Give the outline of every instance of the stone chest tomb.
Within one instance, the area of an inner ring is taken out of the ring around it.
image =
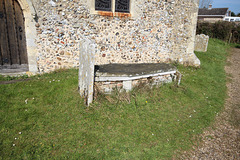
[[[80,96],[84,98],[86,104],[89,105],[93,102],[94,92],[99,93],[99,92],[106,93],[110,93],[114,90],[120,91],[130,91],[133,87],[137,87],[140,85],[147,85],[151,87],[174,81],[178,81],[178,86],[181,79],[181,75],[176,69],[173,65],[164,63],[146,63],[124,64],[113,64],[95,65],[95,57],[94,57],[96,49],[96,45],[88,39],[84,39],[80,44],[79,49],[80,47],[79,72],[79,82],[78,84]]]
[[[97,92],[110,93],[116,89],[120,91],[124,90],[129,91],[133,88],[139,86],[137,85],[143,84],[151,86],[160,85],[164,83],[168,83],[171,82],[177,78],[177,71],[175,67],[171,65],[164,63],[146,63],[148,64],[143,63],[141,64],[111,64],[95,66],[96,73],[95,74],[95,89],[99,91]]]

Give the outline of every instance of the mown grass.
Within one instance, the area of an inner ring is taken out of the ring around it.
[[[209,43],[208,53],[196,53],[201,61],[201,68],[197,69],[189,67],[178,66],[178,68],[183,75],[180,87],[177,87],[174,83],[150,89],[149,87],[140,86],[129,93],[120,93],[116,92],[111,95],[104,95],[98,94],[97,98],[93,104],[89,107],[83,106],[83,101],[79,96],[77,88],[78,81],[77,70],[70,70],[32,77],[32,80],[28,81],[5,85],[0,85],[1,98],[0,101],[0,157],[3,159],[46,159],[50,158],[59,159],[145,159],[171,159],[177,151],[186,150],[198,141],[195,137],[214,121],[215,116],[223,107],[226,94],[226,75],[224,71],[224,67],[229,46],[225,45],[222,41],[211,39]]]

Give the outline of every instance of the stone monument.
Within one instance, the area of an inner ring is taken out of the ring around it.
[[[79,86],[78,84],[80,96],[84,98],[85,102],[88,106],[92,103],[93,99],[94,72],[95,54],[95,50],[96,46],[94,43],[87,39],[85,39],[80,42],[80,46],[79,65]]]

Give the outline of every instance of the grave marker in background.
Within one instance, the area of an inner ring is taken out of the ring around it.
[[[202,34],[198,35],[196,35],[195,40],[195,46],[194,51],[205,52],[207,51],[208,44],[209,38],[209,36]]]

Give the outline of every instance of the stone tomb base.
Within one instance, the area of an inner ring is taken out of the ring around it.
[[[118,64],[96,65],[95,68],[95,89],[101,92],[106,93],[110,93],[115,89],[122,91],[123,90],[129,91],[134,87],[138,86],[140,84],[145,84],[153,86],[171,82],[175,79],[176,79],[177,69],[173,65],[161,63],[156,63],[158,64]]]

